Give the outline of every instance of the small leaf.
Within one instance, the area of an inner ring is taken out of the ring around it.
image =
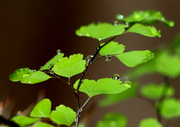
[[[30,114],[31,117],[38,117],[49,118],[49,117],[51,110],[51,101],[48,99],[44,99],[42,100],[37,104],[36,104]]]
[[[106,97],[104,99],[100,100],[99,105],[102,107],[110,106],[115,104],[119,102],[121,102],[128,99],[133,97],[136,96],[137,91],[138,87],[137,82],[132,82],[131,88],[121,93],[115,94],[107,94],[103,95]]]
[[[56,62],[64,56],[64,53],[57,52],[57,54],[51,59],[43,66],[39,69],[41,70],[48,70],[52,68]]]
[[[111,24],[107,23],[100,23],[96,24],[92,23],[87,26],[82,26],[77,30],[76,31],[76,35],[81,36],[91,37],[99,40],[100,41],[107,38],[118,35],[121,35],[124,31],[126,26],[121,24],[119,24],[115,26]]]
[[[34,84],[42,82],[47,80],[51,78],[51,77],[43,72],[39,71],[34,72],[32,73],[27,75],[27,74],[22,75],[25,77],[21,79],[21,83],[30,84]]]
[[[76,116],[76,112],[75,112],[70,108],[63,105],[59,105],[61,106],[57,106],[56,109],[57,110],[52,111],[50,117],[50,119],[56,123],[61,125],[65,125],[70,126],[75,120]]]
[[[178,100],[174,98],[171,98],[163,100],[160,104],[160,108],[161,106],[160,112],[163,117],[167,119],[172,119],[173,118],[180,117],[180,100]]]
[[[124,91],[130,88],[131,86],[132,85],[125,83],[121,83],[123,82],[119,80],[115,80],[111,78],[102,78],[104,79],[100,79],[96,82],[97,81],[93,80],[84,79],[82,83],[81,84],[79,91],[80,89],[80,91],[85,93],[91,98],[96,95],[103,94],[116,94]],[[79,82],[79,81],[80,80],[77,80],[74,85],[74,87],[76,90]]]
[[[135,33],[150,37],[161,37],[160,31],[157,31],[155,27],[151,26],[147,26],[137,23],[135,24],[126,31],[126,33],[131,32],[131,33]]]
[[[21,68],[16,70],[9,76],[9,77],[11,81],[16,82],[20,81],[23,77],[24,74],[29,74],[33,73],[33,70],[32,70],[28,68]]]
[[[33,127],[55,127],[55,126],[45,123],[41,122],[38,122],[34,124]]]
[[[14,117],[10,120],[13,121],[21,127],[27,126],[32,124],[36,122],[37,120],[38,122],[38,119],[32,118],[26,116],[20,115]]]
[[[124,53],[117,55],[115,55],[119,60],[127,66],[130,67],[134,67],[141,64],[145,63],[153,59],[154,58],[154,54],[148,50],[143,50],[145,51],[132,51]]]
[[[173,94],[175,93],[173,88],[171,87],[165,88],[168,87],[163,84],[157,85],[159,84],[150,83],[141,87],[141,93],[143,96],[153,100],[160,99],[163,95],[164,97],[163,92],[166,88],[167,89],[166,96],[167,97],[175,95]]]
[[[103,47],[100,51],[100,53],[99,51],[100,55],[104,56],[105,55],[114,55],[118,54],[123,53],[124,49],[125,51],[125,46],[122,44],[118,44],[120,43],[112,41],[110,42]],[[102,43],[101,46],[105,44],[103,43]]]
[[[139,127],[163,127],[161,123],[159,123],[157,119],[153,118],[148,118],[141,120]]]
[[[97,127],[126,127],[127,123],[127,118],[123,115],[119,113],[108,113],[104,116],[103,120],[99,121],[97,125]]]
[[[117,15],[116,16],[117,19],[123,21],[127,23],[135,23],[140,22],[144,24],[148,24],[146,25],[157,23],[159,21],[160,21],[166,24],[167,26],[172,27],[174,26],[174,22],[172,21],[170,21],[166,20],[162,13],[158,11],[153,10],[149,10],[143,11],[138,10],[136,11],[135,11],[131,14],[129,16],[125,17],[124,16],[119,14]]]
[[[85,60],[82,60],[83,56],[82,54],[73,54],[75,55],[71,55],[68,59],[67,57],[62,58],[56,63],[52,69],[55,73],[61,76],[63,76],[69,78],[84,71],[85,69]]]
[[[156,65],[155,67],[157,72],[161,74],[162,75],[169,77],[174,78],[178,77],[180,74],[180,59],[178,55],[173,55],[166,51],[163,51],[159,56],[156,61]]]

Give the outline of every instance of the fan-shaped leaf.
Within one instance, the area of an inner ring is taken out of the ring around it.
[[[130,67],[134,67],[141,64],[148,62],[148,61],[153,59],[154,58],[154,54],[148,50],[143,50],[145,51],[133,51],[124,53],[117,55],[115,55],[119,60],[127,66]]]
[[[161,123],[159,123],[157,119],[153,118],[148,118],[141,120],[139,127],[163,127]]]
[[[99,51],[100,55],[104,56],[105,55],[114,55],[122,53],[125,49],[125,46],[122,44],[118,44],[120,43],[112,41],[110,42],[103,47],[100,51],[100,53]],[[100,44],[103,45],[104,45],[104,43]]]
[[[97,81],[93,80],[84,79],[81,85],[79,90],[82,92],[86,93],[90,98],[91,98],[96,95],[103,94],[116,94],[124,91],[131,87],[130,82],[122,83],[123,82],[119,80],[115,80],[111,78],[102,78],[104,79],[100,79],[96,82]],[[74,87],[76,90],[79,82],[79,81],[80,80],[77,80],[74,85]]]
[[[60,59],[59,60],[54,66],[52,69],[55,73],[61,76],[63,76],[69,78],[84,71],[85,69],[85,60],[82,60],[83,56],[82,54],[73,54],[75,55],[71,55],[69,58],[65,57]]]
[[[130,32],[131,33],[135,33],[150,37],[161,37],[160,31],[157,31],[155,27],[151,26],[146,26],[139,23],[137,23],[135,24],[126,31],[126,33]]]
[[[115,26],[111,24],[107,23],[100,23],[96,24],[92,23],[87,26],[82,26],[77,30],[76,31],[76,35],[81,36],[91,37],[99,40],[99,41],[110,37],[122,34],[124,31],[126,26],[124,25],[119,24]]]
[[[123,115],[119,113],[108,113],[104,116],[103,120],[99,121],[97,125],[97,127],[126,127],[127,123],[127,118]]]
[[[51,101],[48,99],[44,99],[42,100],[37,104],[35,106],[31,112],[30,115],[32,117],[40,117],[49,118],[49,117],[51,110]]]
[[[165,95],[169,97],[169,96],[173,96],[174,94],[175,93],[173,88],[171,87],[165,88],[168,87],[163,84],[158,85],[160,84],[158,84],[150,83],[141,87],[141,94],[145,97],[146,97],[150,99],[154,99],[153,100],[159,99],[163,96],[165,96]],[[165,93],[163,93],[166,88],[167,90],[167,92]]]
[[[56,109],[57,110],[52,111],[50,117],[51,120],[58,124],[61,124],[69,126],[75,121],[76,116],[76,112],[75,112],[70,108],[63,105],[59,105],[61,106],[57,106]]]

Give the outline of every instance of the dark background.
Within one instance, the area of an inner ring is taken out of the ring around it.
[[[93,22],[106,22],[113,23],[116,14],[121,13],[119,14],[127,15],[135,10],[142,10],[153,9],[161,11],[167,19],[175,21],[175,27],[170,28],[161,23],[156,27],[161,30],[162,38],[150,38],[135,34],[126,34],[115,40],[126,46],[126,51],[137,50],[151,49],[163,43],[166,43],[172,39],[179,31],[180,26],[179,24],[180,20],[179,16],[180,8],[180,1],[176,0],[98,0],[85,0],[87,1],[73,0],[37,0],[39,1],[31,0],[0,0],[0,56],[1,60],[0,81],[0,100],[5,98],[12,93],[15,100],[13,113],[27,108],[30,103],[36,101],[38,93],[42,88],[46,88],[46,97],[50,98],[53,104],[53,108],[60,104],[64,104],[76,110],[76,100],[69,86],[55,79],[51,79],[43,83],[32,85],[27,85],[19,83],[14,83],[9,80],[9,75],[15,70],[22,67],[28,67],[32,69],[39,69],[42,65],[56,54],[56,50],[60,49],[68,56],[75,53],[81,53],[85,56],[95,53],[97,44],[96,40],[83,37],[79,37],[75,35],[75,30],[79,28],[82,25],[86,25]],[[141,118],[150,117],[156,117],[155,113],[152,107],[148,103],[136,98],[135,98],[128,101],[106,108],[96,110],[96,114],[92,121],[91,127],[95,126],[98,119],[101,119],[104,113],[111,111],[124,113],[128,118],[128,127],[137,126]],[[115,73],[122,75],[126,72],[127,68],[117,60],[113,59],[111,63],[104,62],[101,60],[94,64],[88,72],[85,78],[96,79],[104,77],[110,77]],[[144,81],[142,78],[142,84],[149,81],[161,82],[163,80],[159,75],[147,77]],[[90,103],[102,97],[101,95],[92,99]],[[84,95],[83,94],[82,101],[88,96]],[[79,78],[77,75],[71,79]]]

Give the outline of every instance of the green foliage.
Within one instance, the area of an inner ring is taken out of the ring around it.
[[[119,113],[108,113],[104,116],[103,120],[99,121],[97,125],[97,127],[126,127],[127,122],[127,118],[123,115]]]
[[[45,123],[41,122],[38,122],[34,124],[33,127],[55,127],[55,126]]]
[[[163,96],[170,97],[168,96],[173,96],[175,92],[173,88],[169,86],[167,86],[163,84],[160,84],[150,83],[141,87],[141,92],[142,96],[143,96],[150,99],[154,100],[159,99]],[[167,89],[166,93],[164,93],[164,89]]]
[[[143,119],[140,123],[139,127],[163,127],[161,123],[159,123],[157,119],[153,118],[145,118],[147,119]]]
[[[10,120],[13,121],[19,125],[21,127],[27,126],[32,124],[38,121],[38,119],[32,118],[22,115],[19,115],[14,117]]]
[[[100,41],[107,38],[114,36],[121,35],[125,30],[125,28],[126,26],[122,24],[119,24],[115,26],[111,24],[107,23],[100,23],[96,24],[92,23],[87,26],[82,26],[77,30],[76,31],[76,35],[78,36],[82,36],[91,37],[99,40]]]
[[[154,58],[154,54],[148,50],[143,50],[145,51],[132,51],[124,53],[117,55],[116,56],[119,60],[127,66],[130,67],[134,67],[141,64],[145,63]]]
[[[82,92],[86,93],[90,98],[91,98],[96,95],[103,94],[116,94],[124,91],[130,88],[131,86],[132,85],[128,82],[122,83],[123,82],[119,80],[115,80],[111,78],[102,78],[104,79],[100,79],[96,82],[97,81],[93,80],[84,79],[81,86],[79,90]],[[78,85],[79,81],[78,79],[74,85],[75,90],[76,89]]]
[[[30,114],[31,117],[40,117],[49,118],[51,110],[51,101],[48,99],[45,99],[41,100],[38,104],[37,103],[35,107],[34,105],[34,107]]]
[[[164,100],[159,104],[157,105],[160,105],[161,109],[160,110],[161,115],[165,118],[167,119],[171,119],[176,117],[180,117],[180,101],[174,98],[169,98]]]
[[[82,54],[73,54],[75,55],[71,55],[69,58],[65,57],[58,60],[60,61],[56,62],[56,63],[52,69],[55,73],[61,76],[63,76],[69,78],[84,71],[85,69],[85,60],[82,60],[83,56]]]
[[[76,117],[76,113],[70,108],[63,105],[59,105],[61,106],[57,106],[56,109],[57,110],[54,110],[51,112],[50,119],[54,121],[55,123],[59,124],[63,125],[61,124],[69,126],[74,122]]]

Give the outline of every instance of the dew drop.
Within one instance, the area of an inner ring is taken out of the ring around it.
[[[117,26],[118,25],[118,21],[114,21],[114,26]]]
[[[51,69],[49,73],[51,74],[54,74],[54,71],[52,70]]]
[[[30,84],[31,84],[31,81],[27,82]]]
[[[56,51],[58,55],[61,53],[61,50],[59,49]]]
[[[115,73],[112,77],[112,79],[116,80],[120,80],[120,75],[116,74]]]
[[[131,82],[130,81],[126,81],[125,84],[129,86],[131,85]]]
[[[129,77],[127,76],[123,76],[119,79],[123,82],[129,81]]]
[[[110,62],[112,60],[112,56],[110,55],[106,55],[108,56],[104,56],[105,61]]]
[[[93,57],[93,55],[88,55],[85,59],[86,62],[90,62]]]

